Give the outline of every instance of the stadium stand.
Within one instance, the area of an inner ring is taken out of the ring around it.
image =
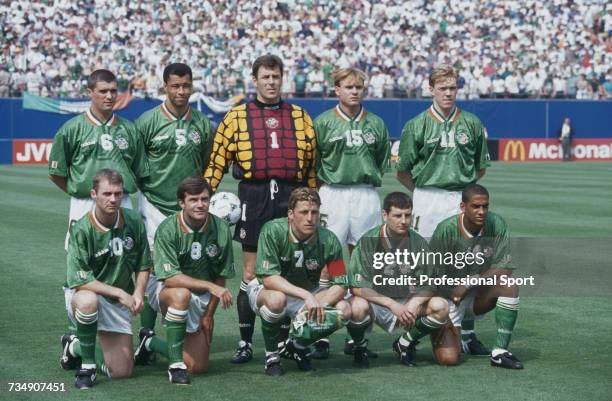
[[[17,1],[1,0],[0,5],[0,96],[20,96],[25,90],[41,96],[80,97],[84,96],[84,78],[92,70],[101,67],[110,68],[120,76],[120,88],[141,97],[157,97],[161,84],[161,69],[170,61],[183,61],[194,67],[196,91],[219,98],[251,92],[250,65],[255,56],[268,52],[280,55],[287,64],[284,92],[288,95],[318,97],[328,95],[333,88],[330,76],[334,66],[359,66],[370,73],[369,97],[429,97],[426,75],[432,66],[449,62],[461,69],[459,98],[505,97],[603,99],[612,97],[612,4],[604,0],[555,0],[543,3],[535,0],[480,1],[458,0],[385,0],[374,2],[355,0],[348,2],[318,0],[254,1],[218,0],[191,1],[95,0]]]

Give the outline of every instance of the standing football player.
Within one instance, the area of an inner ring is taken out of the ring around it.
[[[370,112],[366,111],[362,104],[365,88],[366,74],[360,70],[353,68],[335,70],[332,74],[339,103],[315,119],[314,125],[317,138],[317,178],[320,185],[321,207],[321,219],[324,225],[336,235],[344,247],[348,244],[349,254],[364,233],[381,223],[380,200],[375,188],[381,186],[383,173],[387,167],[390,154],[390,143],[388,131],[382,119]],[[316,359],[325,359],[329,353],[329,341],[322,340],[316,344],[312,357]],[[352,353],[352,343],[348,341],[344,349],[348,354]]]
[[[176,189],[182,180],[189,176],[202,174],[208,162],[213,135],[211,123],[201,112],[192,108],[189,103],[193,88],[192,83],[193,79],[190,67],[182,63],[172,63],[164,69],[163,76],[166,99],[162,104],[146,112],[137,119],[136,127],[144,144],[145,153],[150,167],[150,175],[142,181],[140,199],[140,212],[144,220],[150,247],[154,248],[154,237],[158,226],[166,217],[180,210],[176,195]],[[141,337],[152,334],[148,332],[154,328],[157,315],[146,302],[141,318]],[[150,285],[155,286],[156,282],[155,275],[150,276]]]
[[[182,210],[169,216],[159,225],[155,237],[154,267],[157,280],[154,286],[147,285],[147,295],[150,305],[164,316],[167,342],[160,339],[151,330],[142,337],[134,359],[138,362],[149,361],[152,351],[167,356],[169,363],[168,373],[170,382],[181,385],[190,383],[188,373],[203,373],[207,371],[214,326],[214,314],[219,302],[224,309],[232,304],[232,295],[225,287],[225,280],[235,276],[231,234],[227,223],[208,212],[211,191],[208,183],[199,175],[183,179],[177,190],[177,198]]]
[[[266,349],[265,372],[271,376],[281,376],[283,372],[280,360],[281,355],[296,361],[299,369],[305,371],[313,369],[306,349],[308,345],[346,325],[351,325],[351,308],[344,298],[347,287],[346,269],[342,257],[342,248],[338,240],[332,232],[319,225],[320,197],[315,189],[303,187],[294,190],[289,199],[287,217],[273,220],[265,224],[261,231],[256,266],[257,280],[253,280],[247,288],[249,302],[252,308],[261,318],[263,335]],[[278,345],[281,322],[286,318],[293,318],[291,337],[279,352]],[[329,273],[330,285],[327,289],[319,287],[320,274],[324,269]],[[360,326],[355,328],[363,338],[366,327]]]
[[[446,289],[450,307],[448,315],[457,329],[467,317],[473,322],[476,316],[482,315],[494,309],[497,332],[495,343],[490,359],[492,366],[514,369],[522,369],[523,365],[508,349],[512,333],[517,319],[519,306],[519,291],[516,285],[501,285],[500,276],[511,276],[514,270],[511,258],[509,238],[506,223],[502,217],[489,211],[489,193],[482,185],[470,184],[462,192],[462,199],[460,205],[461,213],[445,220],[438,225],[431,239],[431,248],[437,251],[463,255],[470,254],[475,255],[473,262],[458,266],[456,262],[446,266],[441,274],[456,278],[463,278],[469,276],[473,278],[488,278],[497,277],[497,285],[490,286],[478,285],[460,285]],[[461,347],[466,348],[477,339],[472,335],[471,342],[466,343],[462,335]],[[461,344],[456,342],[457,353]]]
[[[443,65],[434,69],[429,77],[430,90],[433,96],[433,103],[428,109],[406,123],[401,135],[397,167],[397,179],[408,189],[413,192],[414,209],[413,228],[423,237],[430,238],[439,222],[459,212],[458,206],[461,199],[461,192],[467,184],[475,182],[483,176],[489,164],[488,148],[483,126],[476,116],[459,108],[455,105],[458,75],[455,69],[450,66]],[[471,342],[474,332],[474,322],[467,318],[462,327],[462,337],[470,343],[466,349],[471,355],[487,355],[491,352],[476,341]]]
[[[460,109],[455,105],[458,74],[452,67],[443,65],[433,70],[429,78],[430,89],[433,95],[433,103],[428,109],[406,123],[401,135],[397,168],[397,178],[406,188],[413,192],[414,206],[414,229],[425,238],[429,238],[439,222],[458,212],[458,206],[463,188],[481,178],[489,164],[487,144],[482,125],[478,118],[472,114]]]
[[[149,170],[144,152],[143,144],[134,127],[133,123],[114,114],[113,109],[117,99],[117,80],[114,74],[107,70],[101,69],[92,72],[87,81],[87,91],[91,100],[91,105],[88,111],[71,119],[62,126],[55,136],[49,158],[49,179],[70,196],[69,227],[92,209],[95,203],[91,196],[91,183],[95,173],[104,168],[113,168],[121,174],[124,180],[124,193],[121,200],[121,207],[132,208],[129,194],[138,191],[137,183],[149,175]],[[66,235],[66,250],[67,248],[69,235]]]
[[[257,254],[257,242],[261,228],[269,220],[287,215],[287,204],[291,191],[298,186],[316,187],[315,160],[316,141],[311,118],[301,107],[284,102],[280,97],[283,75],[283,64],[279,56],[265,55],[256,59],[252,67],[252,77],[258,94],[252,102],[237,106],[227,113],[216,132],[209,164],[204,175],[214,192],[232,162],[233,177],[239,180],[238,195],[242,203],[242,217],[236,225],[234,239],[242,244],[244,263],[243,275],[237,300],[240,333],[241,339],[235,354],[231,361],[235,363],[243,363],[252,360],[252,340],[255,316],[249,305],[246,289],[249,282],[255,278],[255,265]]]
[[[96,206],[72,226],[67,259],[67,280],[64,291],[68,317],[76,326],[76,335],[68,333],[62,337],[62,357],[60,361],[63,368],[67,370],[78,367],[74,385],[81,390],[94,386],[98,369],[114,379],[125,378],[132,375],[133,361],[131,316],[140,312],[144,303],[144,292],[151,265],[149,248],[143,223],[139,215],[131,210],[120,207],[124,194],[123,180],[118,171],[103,169],[94,175],[91,196]],[[100,341],[101,347],[96,345],[96,338]]]
[[[383,215],[384,223],[367,232],[359,241],[351,257],[349,268],[349,283],[353,296],[349,301],[352,307],[352,319],[368,326],[372,320],[389,334],[399,329],[405,332],[393,344],[393,350],[398,354],[401,363],[407,366],[415,366],[414,359],[418,340],[432,332],[432,342],[437,362],[442,365],[455,365],[459,358],[459,351],[454,349],[459,338],[450,329],[438,334],[448,321],[448,304],[445,299],[435,295],[436,288],[427,285],[403,286],[380,285],[379,292],[374,284],[379,282],[375,275],[396,279],[409,276],[415,278],[418,283],[421,276],[433,277],[435,273],[435,266],[422,261],[415,265],[406,266],[395,262],[385,263],[384,267],[374,267],[375,255],[395,253],[399,251],[416,255],[421,253],[424,257],[429,248],[426,240],[410,228],[412,216],[412,201],[406,193],[392,192],[387,195],[383,202]],[[355,361],[365,366],[369,364],[367,352],[362,351],[367,342],[363,338],[361,342],[355,344]],[[446,335],[445,342],[434,340]]]

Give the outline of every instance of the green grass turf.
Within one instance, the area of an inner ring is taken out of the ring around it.
[[[124,400],[302,400],[354,399],[381,400],[612,400],[610,334],[612,330],[612,315],[609,311],[610,292],[587,297],[586,287],[580,296],[569,297],[560,291],[550,296],[524,296],[511,348],[525,363],[525,371],[510,371],[491,368],[486,358],[465,358],[460,366],[452,368],[439,367],[432,362],[428,340],[419,347],[417,368],[406,368],[398,364],[389,347],[394,338],[376,329],[369,335],[371,348],[380,352],[380,358],[371,361],[371,370],[351,369],[351,359],[341,353],[343,333],[332,336],[332,358],[327,361],[315,361],[316,372],[302,373],[291,362],[285,362],[286,375],[279,379],[267,378],[263,372],[263,344],[258,321],[255,334],[255,361],[239,367],[228,363],[238,337],[236,309],[217,312],[209,374],[193,377],[190,387],[174,387],[167,382],[165,361],[161,360],[151,367],[136,367],[133,379],[112,382],[100,376],[97,385],[86,393],[74,390],[72,373],[61,370],[58,361],[60,353],[59,338],[65,328],[65,312],[61,285],[65,277],[65,256],[63,245],[68,213],[68,198],[48,181],[45,167],[0,166],[0,264],[2,283],[0,294],[0,399],[21,400],[59,399]],[[612,163],[494,163],[483,181],[492,193],[492,209],[506,217],[513,236],[562,237],[612,237]],[[65,384],[66,393],[9,393],[7,382],[60,382]],[[490,316],[477,324],[477,330],[484,343],[490,346],[494,339],[494,318]],[[380,195],[400,188],[392,174],[387,174]],[[237,183],[227,178],[220,188],[235,191]],[[239,281],[238,276],[228,284],[236,295]],[[239,247],[234,248],[239,266],[241,261]]]

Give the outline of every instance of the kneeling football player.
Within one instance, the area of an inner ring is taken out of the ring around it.
[[[343,299],[347,287],[346,271],[342,256],[342,249],[338,240],[332,232],[319,225],[320,198],[316,190],[303,187],[292,190],[288,205],[288,217],[272,220],[263,226],[259,239],[256,266],[257,279],[250,282],[247,291],[252,308],[261,318],[266,352],[265,373],[275,377],[283,374],[280,358],[282,356],[295,360],[300,370],[307,371],[312,369],[307,349],[309,345],[346,325],[351,320],[350,305]],[[286,316],[292,318],[290,338],[279,351],[278,344],[281,323]],[[325,289],[318,287],[322,269],[328,270],[330,286]]]
[[[225,287],[225,280],[234,276],[234,267],[231,232],[226,222],[208,212],[211,190],[209,185],[203,178],[195,176],[184,179],[178,187],[177,196],[181,210],[165,219],[158,228],[155,235],[154,271],[158,281],[156,286],[147,285],[147,297],[152,308],[163,315],[165,320],[167,342],[158,338],[152,330],[144,330],[140,332],[141,341],[136,353],[136,362],[148,361],[151,352],[156,352],[167,357],[169,361],[168,379],[175,384],[190,384],[188,373],[203,373],[207,371],[214,324],[213,318],[219,301],[224,309],[232,305],[232,295]]]
[[[120,207],[124,192],[122,176],[116,171],[104,168],[94,175],[91,196],[95,203],[94,208],[71,227],[67,263],[67,284],[64,290],[67,310],[70,319],[76,326],[76,334],[65,334],[62,338],[63,353],[60,362],[62,367],[67,370],[79,367],[76,374],[75,386],[81,390],[94,386],[98,369],[114,379],[130,377],[133,369],[133,360],[131,316],[142,311],[145,287],[151,266],[150,253],[143,222],[136,212]],[[96,344],[96,338],[100,341],[101,347]]]
[[[408,253],[414,255],[427,252],[429,247],[425,239],[410,228],[412,213],[412,201],[407,194],[400,192],[392,192],[385,197],[383,203],[383,224],[367,232],[359,241],[351,256],[349,267],[349,283],[353,297],[348,300],[351,304],[353,321],[358,321],[368,326],[372,321],[389,333],[400,331],[405,331],[393,344],[393,349],[398,355],[402,364],[409,366],[414,366],[416,347],[419,339],[430,333],[437,361],[442,365],[455,365],[458,361],[459,353],[451,347],[453,334],[458,340],[457,332],[442,330],[448,322],[448,305],[445,299],[435,295],[435,288],[404,283],[388,285],[390,278],[414,277],[418,281],[420,275],[431,276],[435,270],[432,266],[421,261],[412,266],[395,261],[381,265],[382,261],[377,255]],[[364,341],[355,344],[355,364],[368,367],[367,352],[357,352],[365,346]]]
[[[469,277],[478,281],[496,278],[496,285],[459,285],[444,289],[449,300],[449,315],[456,330],[462,328],[461,343],[455,343],[457,349],[469,349],[470,342],[478,342],[473,332],[464,333],[466,319],[470,321],[494,309],[497,328],[495,346],[491,352],[490,360],[492,366],[513,369],[522,369],[523,365],[508,349],[512,332],[518,315],[519,303],[519,288],[515,285],[501,285],[501,276],[511,276],[514,269],[511,258],[507,224],[501,216],[489,211],[489,193],[482,185],[470,184],[462,191],[461,213],[442,221],[437,227],[431,239],[431,247],[440,252],[450,252],[454,255],[473,255],[472,261],[461,261],[461,266],[457,265],[458,258],[453,264],[444,265],[441,274],[460,279]]]

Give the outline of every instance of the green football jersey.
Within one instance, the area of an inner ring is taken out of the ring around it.
[[[155,251],[154,256],[155,275],[159,280],[164,280],[181,273],[200,280],[213,281],[218,278],[233,278],[235,273],[232,244],[232,238],[229,226],[222,220],[211,214],[208,215],[208,220],[198,231],[194,231],[186,222],[182,210],[166,218],[159,226],[156,232],[154,246]]]
[[[453,259],[447,258],[440,268],[438,275],[446,274],[451,277],[462,277],[480,274],[491,268],[514,269],[511,256],[511,250],[506,223],[502,217],[492,212],[488,212],[483,229],[477,234],[470,233],[463,225],[463,213],[451,217],[439,223],[430,241],[432,249],[443,254],[449,252],[453,254]],[[466,259],[467,255],[471,260]]]
[[[106,227],[97,220],[94,209],[86,214],[71,227],[67,261],[67,287],[74,288],[96,280],[112,286],[120,288],[131,294],[134,290],[133,273],[149,270],[152,265],[146,233],[143,222],[138,213],[128,209],[120,208],[117,219],[113,227]]]
[[[425,258],[429,248],[428,242],[415,231],[410,229],[406,237],[399,239],[391,239],[388,234],[385,223],[368,231],[361,237],[351,255],[348,271],[349,286],[357,288],[371,288],[383,295],[398,299],[407,297],[419,291],[432,289],[431,286],[421,284],[420,275],[431,277],[435,274],[435,264],[427,262]],[[410,284],[406,279],[402,285],[383,283],[382,278],[404,279],[408,277],[414,277],[414,283]],[[397,255],[398,253],[402,254],[402,263],[398,263],[396,257],[391,264],[386,262],[383,255],[390,254]],[[413,255],[403,257],[408,254]]]
[[[318,181],[328,184],[354,185],[359,184],[370,184],[376,187],[381,186],[382,177],[389,163],[390,151],[389,133],[382,119],[362,108],[358,115],[352,120],[338,105],[336,107],[323,113],[315,120],[314,124],[317,140],[317,161],[316,168]]]
[[[482,125],[478,118],[470,113],[456,108],[446,121],[433,105],[428,109],[406,123],[402,131],[398,156],[397,170],[401,172],[410,172],[416,187],[436,187],[455,191],[462,190],[467,184],[475,182],[477,178],[477,171],[490,166],[487,143]]]
[[[87,112],[71,119],[62,126],[55,136],[49,158],[49,174],[67,178],[67,191],[69,195],[78,198],[89,198],[93,177],[100,169],[111,168],[119,172],[123,176],[125,193],[133,193],[137,191],[137,182],[150,174],[144,151],[142,140],[137,134],[133,123],[114,114],[107,122],[103,123],[96,118],[91,111]]]
[[[212,144],[213,134],[211,123],[202,113],[190,107],[186,114],[179,119],[171,113],[163,102],[160,106],[146,112],[136,120],[136,127],[141,136],[150,168],[150,174],[142,183],[141,189],[146,198],[164,214],[169,215],[180,210],[176,196],[176,190],[181,181],[189,176],[202,175],[207,164]]]
[[[279,275],[287,280],[293,285],[310,291],[319,286],[319,281],[322,270],[327,266],[331,283],[347,287],[346,269],[342,257],[342,247],[335,235],[331,231],[319,225],[315,234],[306,241],[298,241],[290,230],[287,218],[279,218],[268,222],[264,225],[259,236],[256,266],[256,273],[260,281],[263,276]]]

